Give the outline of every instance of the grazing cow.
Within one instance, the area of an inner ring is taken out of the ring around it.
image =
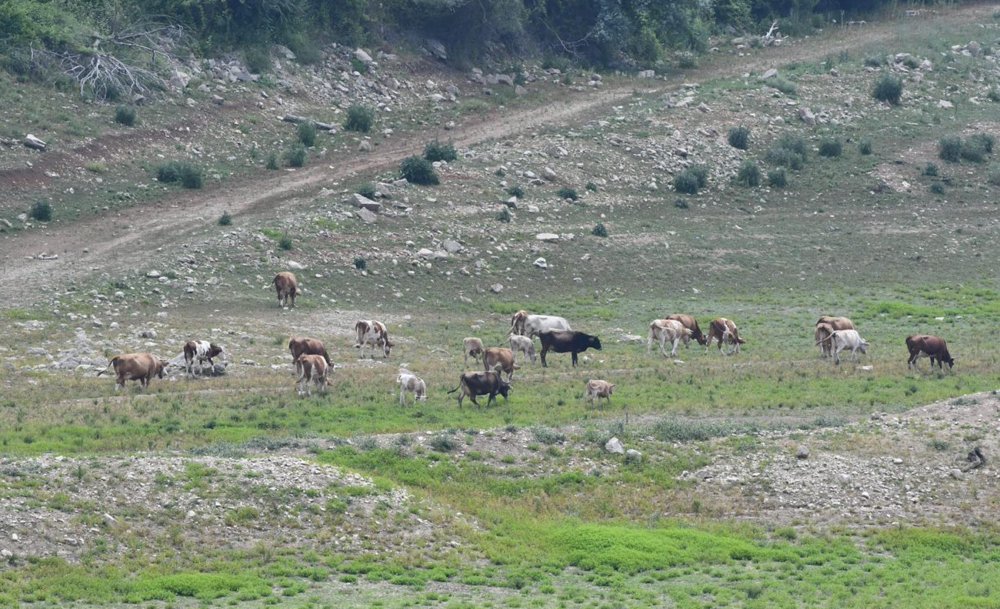
[[[654,341],[659,342],[661,352],[664,356],[668,355],[665,349],[665,345],[668,341],[672,343],[672,349],[669,355],[676,358],[677,347],[682,340],[686,346],[689,344],[692,334],[691,330],[683,325],[681,321],[670,319],[653,320],[650,324],[648,339],[647,351],[651,351]]]
[[[817,323],[815,327],[814,338],[821,352],[821,358],[827,358],[832,356],[832,345],[828,338],[836,329],[828,323],[823,323]]]
[[[294,309],[296,296],[300,293],[296,276],[290,272],[285,271],[277,273],[272,282],[276,290],[278,302],[280,307],[284,307],[290,301],[290,306]]]
[[[724,318],[717,318],[711,322],[706,344],[706,351],[711,345],[713,340],[717,341],[720,354],[723,342],[731,346],[726,354],[729,355],[740,352],[740,345],[745,344],[745,340],[739,337],[738,330],[735,324],[731,320]]]
[[[450,394],[460,390],[458,398],[458,404],[461,408],[464,397],[468,396],[476,406],[480,406],[475,397],[481,395],[489,395],[487,407],[496,401],[496,397],[498,393],[504,397],[506,403],[512,389],[510,384],[502,379],[498,373],[490,371],[484,372],[465,372],[460,376],[460,386],[448,392]]]
[[[474,361],[479,361],[483,354],[484,349],[484,345],[481,339],[474,337],[467,337],[463,339],[464,359],[464,366],[467,366],[468,357],[473,357]]]
[[[856,328],[852,321],[848,317],[828,316],[821,316],[816,322],[816,326],[823,324],[827,324],[834,330],[843,330],[856,329]]]
[[[197,360],[199,367],[199,374],[203,374],[203,365],[206,360],[214,369],[213,358],[224,354],[224,349],[217,345],[208,341],[200,340],[202,341],[189,341],[184,345],[183,350],[188,376],[194,377],[193,364]]]
[[[590,348],[598,350],[602,349],[601,343],[598,337],[575,331],[550,331],[539,334],[542,346],[540,357],[543,367],[547,367],[546,355],[549,350],[559,353],[571,352],[572,356],[572,365],[576,367],[578,360],[578,354]]]
[[[536,361],[536,350],[532,339],[528,337],[519,335],[511,335],[509,340],[511,349],[514,353],[521,352],[533,363]]]
[[[487,371],[494,370],[507,374],[508,383],[512,380],[513,372],[520,367],[515,364],[513,352],[511,349],[499,347],[491,347],[485,349],[483,356],[484,369]]]
[[[113,357],[110,361],[108,367],[98,373],[97,376],[104,374],[108,369],[113,367],[117,377],[115,390],[124,389],[126,381],[137,380],[142,388],[147,388],[151,379],[156,376],[162,379],[168,362],[146,352],[124,354]]]
[[[857,331],[852,329],[846,330],[834,330],[825,340],[831,343],[835,362],[838,366],[840,362],[839,352],[850,348],[853,361],[857,361],[857,350],[866,355],[869,343],[861,337]]]
[[[375,358],[375,348],[381,348],[384,358],[388,357],[391,349],[394,345],[389,339],[388,333],[385,325],[381,321],[367,320],[357,321],[354,327],[356,334],[356,343],[354,346],[361,349],[361,357],[363,360],[366,347],[371,346],[372,350],[371,358]]]
[[[322,356],[328,366],[332,364],[331,360],[323,343],[318,339],[303,337],[293,337],[289,339],[288,347],[294,362],[303,354],[318,355]]]
[[[405,394],[409,392],[414,394],[414,406],[417,400],[426,401],[426,383],[420,378],[406,370],[401,370],[397,380],[400,386],[400,406],[405,406]]]
[[[945,340],[939,337],[931,335],[913,335],[906,338],[906,345],[909,352],[908,367],[912,367],[917,368],[917,360],[921,357],[926,357],[930,358],[930,367],[933,368],[936,360],[939,368],[943,370],[943,363],[948,363],[950,370],[954,364],[954,359],[951,357]]]
[[[308,385],[311,383],[315,385],[318,391],[323,392],[328,384],[328,376],[329,366],[324,356],[315,354],[302,354],[297,358],[295,362],[297,378],[298,395],[312,395]]]
[[[699,345],[706,345],[707,341],[707,337],[701,332],[697,321],[693,316],[685,314],[673,314],[666,317],[665,319],[678,321],[691,331],[691,338],[695,339]],[[687,348],[687,343],[684,344]]]
[[[596,397],[598,406],[600,406],[600,398],[605,398],[610,406],[610,398],[616,385],[604,380],[593,379],[587,381],[586,388],[586,392],[585,397],[592,406]]]
[[[515,313],[512,317],[511,328],[508,334],[528,336],[530,338],[546,331],[553,331],[557,330],[568,331],[572,330],[566,319],[561,317],[548,315],[532,315],[522,310]]]

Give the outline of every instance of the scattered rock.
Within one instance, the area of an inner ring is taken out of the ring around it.
[[[776,78],[779,74],[777,69],[771,68],[764,72],[761,78],[762,80],[766,80]]]
[[[613,437],[607,441],[604,447],[605,451],[615,454],[624,454],[625,450],[623,445],[617,437]]]
[[[147,329],[140,331],[139,336],[140,338],[153,339],[157,338],[157,332],[153,329]]]
[[[364,222],[370,224],[377,222],[377,215],[373,212],[365,208],[359,208],[356,212],[357,216]]]
[[[807,459],[810,454],[809,448],[804,445],[800,445],[797,449],[796,454],[796,458],[801,459]]]
[[[365,209],[369,211],[377,213],[382,210],[382,204],[376,201],[370,199],[358,193],[354,193],[352,196],[351,203],[356,207]]]
[[[816,118],[814,113],[807,107],[803,107],[799,109],[799,117],[801,121],[808,125],[812,126],[816,124]]]
[[[625,453],[625,463],[630,464],[637,464],[641,463],[642,459],[642,453],[635,449],[628,449]]]
[[[367,52],[359,48],[354,51],[354,58],[367,65],[373,64],[373,59]]]
[[[492,292],[496,294],[497,294],[501,293],[504,289],[503,285],[499,283],[496,283],[490,286],[491,293]]]
[[[544,232],[536,234],[535,238],[540,241],[547,242],[554,242],[559,241],[560,237],[558,234],[552,233]]]
[[[454,240],[445,240],[442,244],[443,249],[450,254],[456,254],[460,252],[464,249],[462,245],[458,242]]]
[[[445,46],[439,41],[435,39],[428,39],[425,44],[426,50],[433,56],[440,60],[445,61],[447,60],[448,56]]]
[[[546,260],[542,257],[538,257],[533,263],[534,266],[541,269],[547,269],[548,267]]]
[[[46,148],[46,143],[32,134],[27,134],[23,141],[24,146],[35,150],[44,151]]]

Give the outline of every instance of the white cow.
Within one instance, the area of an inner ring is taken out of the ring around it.
[[[665,345],[668,341],[672,343],[672,349],[669,355],[671,357],[676,357],[679,343],[683,341],[686,347],[691,341],[692,331],[679,321],[670,319],[657,319],[650,323],[648,339],[647,351],[651,351],[654,341],[659,342],[660,350],[664,357],[668,355],[665,349]]]
[[[548,331],[571,331],[572,329],[565,318],[556,316],[546,315],[534,315],[522,310],[515,313],[512,319],[512,324],[508,334],[522,335],[532,337]]]
[[[526,336],[516,335],[511,335],[509,340],[511,350],[515,353],[520,352],[533,363],[536,361],[536,352],[533,341],[532,339]]]
[[[363,359],[366,348],[371,345],[372,351],[372,358],[374,358],[376,348],[380,348],[386,358],[390,355],[391,348],[395,345],[390,341],[386,327],[382,322],[375,320],[361,320],[355,323],[356,341],[355,347],[361,349],[361,358]]]
[[[396,382],[400,385],[400,406],[406,406],[405,394],[409,392],[414,394],[414,406],[417,400],[426,401],[426,384],[423,380],[410,372],[406,370],[401,370]]]
[[[610,406],[610,398],[616,385],[604,380],[592,379],[587,381],[585,397],[592,406],[595,399],[600,406],[600,398],[605,398]]]
[[[856,330],[849,329],[847,330],[836,330],[829,334],[829,336],[822,341],[830,341],[835,363],[839,365],[840,362],[839,353],[844,350],[849,349],[855,362],[858,360],[857,353],[859,351],[866,355],[869,342],[862,338]]]
[[[467,337],[463,339],[464,357],[464,365],[467,366],[468,357],[473,357],[474,361],[479,361],[483,354],[485,348],[481,339],[474,337]]]

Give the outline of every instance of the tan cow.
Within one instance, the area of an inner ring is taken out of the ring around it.
[[[852,321],[848,317],[830,316],[822,316],[817,320],[815,325],[826,324],[830,326],[834,330],[843,330],[856,329],[856,328]]]
[[[481,339],[474,337],[467,337],[463,339],[464,358],[463,362],[465,367],[467,365],[467,361],[470,356],[476,361],[479,361],[483,354],[484,349],[484,345]]]
[[[288,347],[294,362],[303,354],[318,355],[322,356],[328,366],[332,364],[331,360],[323,343],[317,339],[305,337],[290,337]]]
[[[401,370],[397,378],[397,382],[400,386],[400,406],[405,406],[405,396],[408,392],[414,394],[414,406],[418,400],[420,401],[426,401],[426,384],[424,380],[406,370]]]
[[[828,323],[816,323],[814,334],[814,339],[820,350],[822,358],[828,358],[832,356],[832,344],[829,340],[829,338],[836,330]]]
[[[695,339],[699,345],[706,345],[707,339],[700,329],[697,321],[693,316],[686,314],[673,314],[665,317],[665,319],[678,321],[691,331],[691,338]],[[685,344],[686,348],[688,346],[686,342]]]
[[[605,398],[610,406],[610,398],[616,385],[604,380],[596,379],[587,380],[585,397],[592,406],[596,397],[598,406],[600,406],[600,399]]]
[[[355,348],[361,348],[361,357],[363,360],[366,347],[371,346],[372,350],[372,359],[375,355],[375,348],[381,348],[384,358],[389,357],[391,349],[394,345],[389,338],[386,326],[382,322],[374,320],[361,320],[355,323],[356,341]]]
[[[665,344],[668,342],[672,343],[672,349],[668,356],[672,357],[676,357],[678,344],[683,341],[686,347],[690,342],[692,332],[689,328],[685,327],[681,321],[670,319],[658,319],[650,322],[647,348],[647,352],[651,350],[654,343],[654,341],[659,342],[659,347],[661,352],[664,356],[668,355],[665,349]]]
[[[127,380],[137,380],[142,388],[147,388],[151,379],[156,376],[162,379],[168,362],[157,357],[150,353],[143,352],[118,355],[111,359],[107,368],[99,372],[98,376],[104,374],[108,369],[113,367],[117,376],[115,390],[124,389]]]
[[[500,347],[485,348],[483,356],[484,369],[488,372],[496,369],[500,372],[507,374],[507,382],[511,381],[514,371],[521,367],[515,363],[512,349]]]
[[[533,341],[533,339],[526,336],[518,335],[511,335],[509,339],[510,347],[513,353],[521,352],[533,364],[536,360],[537,356]]]
[[[297,358],[295,362],[297,377],[297,391],[298,395],[311,395],[311,391],[309,387],[310,383],[314,385],[318,391],[325,393],[326,386],[328,385],[328,376],[329,367],[326,360],[322,355],[309,354],[302,354]]]
[[[277,273],[272,282],[276,290],[278,302],[280,307],[285,307],[290,299],[290,306],[294,309],[296,296],[300,293],[296,276],[292,273],[287,271]]]
[[[739,336],[738,329],[734,322],[725,318],[716,318],[711,322],[706,343],[706,350],[710,348],[713,340],[717,341],[720,354],[722,351],[722,344],[725,343],[730,346],[726,353],[728,355],[736,354],[740,352],[740,345],[745,344],[746,341]]]

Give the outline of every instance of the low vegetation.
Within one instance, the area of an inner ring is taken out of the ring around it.
[[[444,143],[434,140],[426,145],[424,151],[424,158],[431,162],[442,161],[451,162],[457,160],[457,153],[453,144],[449,143]]]
[[[400,168],[400,173],[404,179],[413,184],[424,185],[436,185],[440,183],[439,177],[435,171],[431,162],[424,158],[417,156],[410,156],[402,161]]]
[[[877,100],[888,103],[891,105],[899,105],[901,100],[903,89],[903,81],[893,75],[885,74],[878,79],[872,92],[872,97]]]
[[[344,130],[361,133],[369,133],[374,125],[375,117],[374,111],[371,108],[361,105],[356,104],[349,107],[347,112],[347,116],[343,125]]]

